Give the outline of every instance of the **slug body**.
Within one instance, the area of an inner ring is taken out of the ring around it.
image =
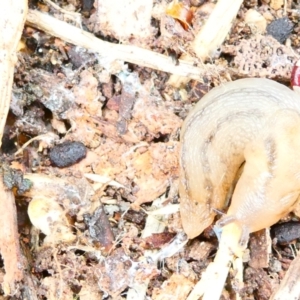
[[[211,224],[218,210],[224,210],[228,205],[228,198],[241,165],[245,162],[244,170],[236,185],[227,214],[219,222],[220,227],[232,222],[240,229],[240,238],[247,237],[249,233],[271,226],[293,209],[300,192],[300,96],[283,85],[267,79],[261,79],[249,78],[223,84],[207,93],[190,113],[184,122],[181,133],[181,150],[180,159],[181,169],[179,189],[181,202],[180,208],[183,227],[189,238],[193,238],[198,235]]]

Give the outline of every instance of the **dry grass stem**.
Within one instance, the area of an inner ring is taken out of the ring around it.
[[[42,30],[51,35],[58,37],[63,40],[70,43],[90,50],[98,53],[102,56],[110,57],[116,60],[120,60],[146,67],[173,74],[190,78],[191,79],[200,80],[204,74],[215,73],[217,68],[215,66],[209,70],[209,65],[204,69],[193,66],[191,62],[187,62],[180,60],[178,65],[175,65],[169,57],[149,50],[130,45],[114,44],[103,41],[97,38],[92,34],[65,22],[56,19],[46,14],[33,10],[29,10],[26,22],[31,26]],[[222,68],[218,71],[222,73]]]

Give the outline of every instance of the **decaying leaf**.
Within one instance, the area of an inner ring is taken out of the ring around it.
[[[193,15],[193,11],[182,2],[177,2],[179,1],[175,0],[174,1],[170,3],[166,11],[167,15],[168,15],[179,21],[181,23],[185,30],[189,30],[188,29],[192,21]]]

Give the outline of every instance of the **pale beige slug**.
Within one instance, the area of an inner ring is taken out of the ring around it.
[[[249,78],[226,83],[212,90],[201,99],[187,117],[183,125],[181,133],[181,146],[180,161],[181,169],[179,189],[180,195],[180,208],[183,227],[189,238],[193,238],[199,234],[212,223],[217,210],[226,210],[226,198],[241,165],[246,161],[244,169],[234,191],[231,203],[226,215],[218,223],[222,226],[233,222],[242,240],[247,238],[249,233],[268,227],[275,223],[282,217],[292,210],[300,191],[300,96],[285,86],[270,80]]]

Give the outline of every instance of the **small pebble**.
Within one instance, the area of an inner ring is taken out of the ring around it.
[[[81,160],[86,157],[87,150],[84,144],[80,142],[75,142],[67,141],[56,146],[51,149],[49,154],[50,160],[53,165],[61,168],[68,167],[72,165],[73,165]]]
[[[284,43],[291,33],[294,27],[292,22],[286,17],[272,21],[269,25],[268,25],[266,30],[268,35],[270,35],[278,41],[278,42],[283,43]]]

